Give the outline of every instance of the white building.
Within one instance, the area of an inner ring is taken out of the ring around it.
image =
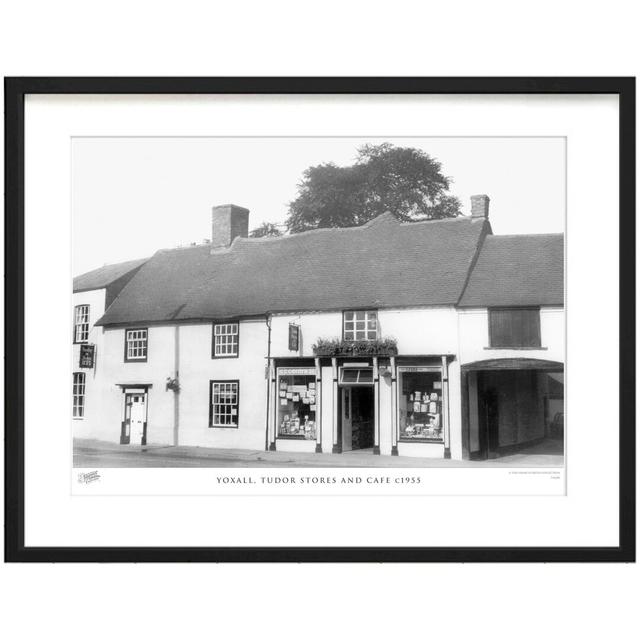
[[[404,224],[388,213],[360,227],[318,230],[277,238],[247,239],[249,211],[232,205],[214,207],[211,243],[159,252],[139,266],[86,338],[99,346],[92,387],[85,388],[84,423],[76,428],[75,436],[100,438],[125,445],[159,443],[214,447],[338,453],[357,448],[384,455],[467,458],[494,455],[504,448],[537,442],[559,427],[562,411],[564,347],[563,235],[494,237],[488,218],[488,197],[475,196],[472,216]]]
[[[105,266],[74,278],[73,284],[72,389],[72,415],[74,422],[74,436],[109,440],[112,436],[111,431],[101,418],[101,401],[104,395],[104,386],[106,382],[103,371],[103,341],[104,331],[95,325],[123,288],[135,274],[147,259],[141,259],[113,265]]]

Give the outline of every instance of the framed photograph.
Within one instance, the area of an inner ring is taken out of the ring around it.
[[[6,554],[7,561],[266,562],[635,562],[635,82],[634,78],[5,78],[6,254],[5,342]],[[594,394],[610,398],[597,414],[592,411]]]

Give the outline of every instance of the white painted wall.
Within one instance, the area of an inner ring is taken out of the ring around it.
[[[123,419],[124,395],[119,385],[132,384],[150,384],[147,401],[147,444],[173,444],[173,391],[166,391],[166,379],[173,375],[174,361],[173,341],[174,337],[174,326],[154,326],[148,328],[148,353],[147,362],[124,362],[124,350],[125,328],[105,328],[104,333],[104,379],[100,386],[102,404],[103,408],[98,431],[101,438],[113,442],[119,442],[121,425]]]
[[[80,438],[92,438],[99,431],[102,412],[100,386],[103,378],[104,356],[103,331],[101,327],[95,327],[94,323],[104,314],[106,294],[105,288],[73,294],[72,302],[71,340],[73,340],[75,305],[89,304],[89,329],[88,344],[96,345],[96,366],[92,369],[80,369],[79,364],[80,344],[72,344],[72,372],[85,372],[85,414],[83,418],[73,419],[72,428],[73,436]],[[72,413],[72,378],[69,382],[70,404],[70,416]]]
[[[174,444],[174,392],[166,390],[166,379],[173,376],[177,366],[181,388],[179,396],[179,444],[226,448],[263,449],[265,445],[267,382],[265,375],[268,333],[265,319],[259,318],[240,322],[239,354],[237,358],[211,358],[212,323],[182,324],[179,328],[179,363],[175,362],[176,325],[150,326],[147,363],[124,363],[124,328],[93,329],[100,341],[96,376],[102,376],[102,383],[87,396],[88,413],[91,404],[101,409],[85,430],[85,436],[119,442],[124,400],[120,384],[149,384],[147,442]],[[461,429],[460,362],[496,357],[494,350],[487,351],[487,310],[458,311],[451,306],[424,309],[380,310],[379,315],[380,335],[396,337],[400,355],[440,355],[448,353],[456,356],[449,366],[449,415],[451,456],[459,459],[462,454]],[[320,337],[333,338],[342,336],[342,312],[282,314],[272,318],[271,355],[276,358],[303,356],[312,357],[312,346]],[[209,427],[209,384],[210,380],[238,380],[240,387],[239,425],[237,429]],[[322,367],[322,449],[330,453],[333,443],[334,417],[334,393],[332,367]],[[381,377],[379,398],[381,454],[390,456],[392,444],[392,408],[390,379]],[[563,312],[544,310],[541,323],[543,340],[556,335],[563,322]],[[290,321],[301,326],[301,347],[297,354],[288,350],[288,330]],[[556,359],[560,346],[552,341],[543,359]],[[511,351],[499,350],[500,357],[514,357]],[[279,443],[279,448],[286,450],[300,446]],[[425,455],[434,455],[432,448],[424,447]],[[405,451],[420,451],[418,443]],[[315,443],[305,443],[305,447],[315,448]],[[519,349],[518,356],[527,354]]]
[[[541,348],[527,349],[489,349],[488,309],[484,308],[462,309],[458,311],[458,325],[460,362],[464,364],[480,360],[503,358],[531,358],[564,362],[565,356],[564,309],[557,307],[543,307],[540,311]]]
[[[266,437],[266,399],[267,379],[265,375],[267,348],[267,329],[264,319],[240,322],[239,331],[239,354],[237,358],[211,358],[212,323],[180,326],[180,444],[212,447],[264,449]],[[209,427],[209,380],[239,380],[239,402],[238,429]]]
[[[400,355],[440,355],[446,353],[456,353],[458,348],[457,327],[457,313],[453,307],[431,307],[429,308],[383,309],[378,311],[379,333],[380,337],[392,337],[396,338]],[[313,357],[312,346],[319,338],[342,338],[342,312],[319,312],[303,314],[283,314],[275,315],[272,320],[272,356],[277,357],[287,357],[292,356]],[[301,326],[301,347],[299,352],[288,351],[288,329],[290,322]]]
[[[333,372],[331,366],[322,366],[322,388],[321,401],[322,405],[321,426],[321,444],[323,453],[331,453],[333,444],[334,414],[334,400],[335,386],[333,382]]]

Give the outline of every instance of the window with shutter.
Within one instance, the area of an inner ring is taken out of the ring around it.
[[[540,329],[540,308],[520,307],[522,308],[499,308],[489,309],[489,324],[490,346],[496,348],[533,348],[541,346]]]

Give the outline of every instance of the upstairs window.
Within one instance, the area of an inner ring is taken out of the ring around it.
[[[239,344],[239,323],[227,323],[223,324],[213,324],[213,357],[237,357]]]
[[[89,305],[75,305],[74,324],[74,343],[84,343],[88,341],[89,331]]]
[[[147,362],[148,344],[148,330],[145,328],[139,329],[125,329],[125,362]]]
[[[540,327],[540,313],[539,308],[499,308],[489,309],[489,323],[490,347],[497,348],[535,348],[541,346]]]
[[[360,311],[345,311],[343,315],[344,319],[344,341],[376,340],[378,334],[377,311],[373,310],[364,310]]]

